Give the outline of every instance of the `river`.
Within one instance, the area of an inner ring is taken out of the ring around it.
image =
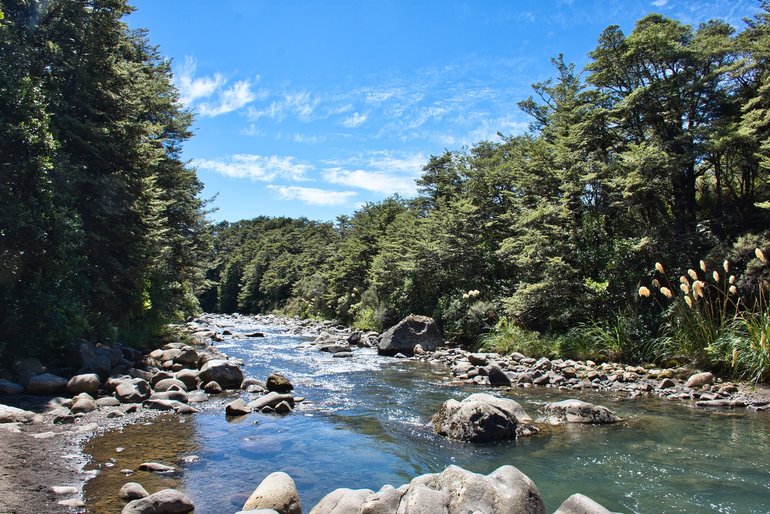
[[[448,397],[460,399],[483,388],[450,385],[448,369],[422,362],[381,357],[372,349],[356,349],[352,358],[342,359],[303,346],[309,339],[283,333],[282,327],[243,323],[227,328],[233,332],[264,331],[265,339],[227,339],[216,346],[245,362],[244,374],[263,380],[272,372],[282,373],[294,383],[296,395],[307,398],[292,414],[282,416],[257,413],[227,420],[223,408],[233,395],[207,404],[201,413],[184,418],[164,417],[145,425],[135,425],[93,440],[85,450],[93,456],[91,467],[100,471],[84,488],[88,512],[117,512],[123,507],[116,493],[127,480],[140,482],[151,492],[168,486],[180,489],[194,501],[197,514],[218,514],[238,511],[259,482],[270,472],[285,471],[296,481],[305,513],[330,491],[340,487],[379,489],[383,484],[401,485],[419,474],[439,472],[452,463],[485,475],[503,464],[515,465],[536,483],[550,513],[573,492],[584,493],[615,512],[672,513],[770,513],[770,414],[747,411],[708,411],[654,398],[631,399],[625,396],[536,388],[499,393],[517,400],[534,419],[544,403],[572,397],[603,404],[625,419],[616,425],[559,427],[530,438],[496,444],[474,444],[449,441],[434,434],[428,420]],[[150,460],[174,464],[190,454],[201,458],[170,477],[138,472],[127,478],[119,470],[137,468],[139,463]]]

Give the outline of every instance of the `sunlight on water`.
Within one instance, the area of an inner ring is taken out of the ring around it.
[[[418,362],[379,357],[373,349],[356,350],[353,358],[340,359],[306,346],[310,339],[276,332],[274,327],[251,324],[228,328],[234,332],[263,331],[268,337],[244,340],[230,339],[216,346],[245,361],[245,374],[263,380],[272,372],[284,373],[295,385],[295,394],[308,398],[294,413],[284,416],[257,414],[226,420],[223,406],[233,398],[222,399],[180,426],[173,418],[150,426],[128,427],[120,438],[100,438],[89,445],[97,466],[108,458],[118,458],[114,468],[105,468],[85,489],[93,513],[128,480],[138,481],[153,489],[145,476],[122,477],[118,470],[134,463],[114,454],[115,443],[135,448],[133,460],[173,459],[194,450],[201,460],[184,468],[173,480],[196,502],[196,513],[236,512],[265,475],[281,469],[296,480],[305,512],[326,494],[339,487],[379,489],[385,483],[398,486],[423,473],[437,472],[453,463],[476,472],[488,473],[505,463],[515,465],[536,482],[551,512],[571,493],[582,492],[617,512],[712,512],[763,513],[770,511],[770,471],[766,461],[770,446],[770,415],[743,411],[708,412],[656,399],[631,400],[585,392],[578,397],[608,406],[625,419],[615,426],[572,426],[549,429],[536,437],[498,444],[473,445],[445,440],[432,433],[429,418],[448,397],[460,398],[479,389],[449,387],[445,369]],[[544,403],[566,398],[565,392],[539,388],[509,392],[534,418]]]

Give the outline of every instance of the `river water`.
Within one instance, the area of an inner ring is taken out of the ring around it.
[[[341,359],[303,346],[309,339],[281,333],[280,327],[243,324],[228,329],[234,332],[264,331],[267,338],[227,341],[216,345],[232,356],[245,360],[244,374],[263,380],[272,372],[284,373],[295,386],[295,394],[308,398],[292,414],[281,416],[256,413],[232,420],[224,417],[224,405],[234,397],[221,398],[194,416],[161,418],[146,425],[135,425],[93,440],[86,448],[99,474],[84,487],[88,512],[119,512],[123,506],[116,494],[125,481],[137,481],[151,492],[167,487],[179,488],[195,502],[197,514],[236,513],[260,481],[271,472],[284,471],[295,479],[305,513],[330,491],[341,487],[378,489],[386,483],[397,487],[424,473],[439,472],[452,463],[484,475],[505,464],[516,466],[536,483],[550,512],[575,491],[586,494],[613,511],[655,513],[770,513],[770,414],[745,411],[707,411],[654,398],[634,399],[590,392],[579,393],[540,388],[514,390],[499,393],[516,399],[534,419],[544,403],[574,397],[605,405],[625,419],[616,425],[559,427],[530,438],[495,444],[474,444],[449,441],[434,434],[428,420],[448,397],[460,399],[483,388],[451,385],[447,368],[420,362],[381,357],[369,349],[356,350],[352,359]],[[180,466],[180,473],[165,477],[139,471],[128,478],[119,472],[125,468],[137,470],[139,463],[150,460],[176,465],[183,456],[200,456],[197,462]]]

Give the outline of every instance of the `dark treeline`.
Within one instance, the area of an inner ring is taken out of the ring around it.
[[[277,309],[302,315],[332,317],[367,328],[382,329],[410,312],[437,317],[448,336],[470,341],[496,324],[497,332],[514,327],[521,337],[557,336],[579,327],[603,327],[606,337],[620,331],[627,340],[614,356],[634,360],[643,360],[644,332],[655,337],[666,320],[658,308],[641,303],[636,292],[659,260],[677,274],[702,259],[711,264],[730,258],[734,270],[749,271],[734,284],[750,294],[758,272],[749,261],[757,248],[767,248],[770,213],[770,10],[767,5],[739,31],[719,20],[694,27],[654,14],[639,20],[630,35],[613,26],[603,31],[583,73],[557,57],[554,79],[533,85],[534,95],[518,105],[532,117],[531,132],[432,157],[423,170],[418,197],[409,201],[396,197],[364,207],[333,225],[300,220],[264,218],[216,226],[216,264],[208,277],[219,285],[204,296],[204,309],[249,313]]]
[[[0,5],[0,200],[0,350],[7,356],[41,353],[83,336],[95,341],[139,340],[155,331],[161,324],[198,308],[195,294],[202,281],[208,241],[202,201],[197,197],[202,187],[193,171],[180,159],[181,145],[190,135],[191,116],[180,105],[172,83],[170,65],[149,42],[144,31],[130,31],[121,19],[131,11],[125,0],[67,0],[52,2],[29,0],[1,0]]]

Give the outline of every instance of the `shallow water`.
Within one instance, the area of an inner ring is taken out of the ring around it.
[[[377,356],[373,350],[356,350],[352,359],[338,359],[314,349],[301,347],[308,339],[280,334],[274,326],[242,325],[227,328],[234,332],[264,331],[267,338],[227,341],[217,345],[224,351],[245,361],[245,374],[264,380],[271,371],[285,374],[295,386],[295,394],[308,398],[295,412],[286,416],[258,414],[227,420],[223,408],[233,397],[223,398],[199,414],[183,419],[162,418],[152,424],[126,427],[122,434],[111,434],[91,442],[86,450],[94,457],[92,466],[101,472],[84,487],[89,512],[118,512],[123,504],[117,498],[118,489],[127,481],[139,481],[151,492],[167,487],[179,488],[194,500],[197,514],[237,512],[260,481],[272,471],[285,471],[295,479],[305,512],[337,487],[378,489],[386,483],[398,486],[420,474],[440,471],[452,463],[484,475],[507,463],[518,467],[536,483],[551,513],[567,496],[580,491],[616,512],[684,512],[770,513],[770,414],[744,411],[703,411],[684,403],[560,391],[549,389],[517,389],[505,394],[518,400],[533,418],[544,403],[572,396],[608,406],[626,420],[616,425],[559,427],[534,437],[511,442],[480,445],[448,441],[433,434],[428,419],[448,397],[460,398],[482,389],[449,385],[446,367]],[[128,478],[119,472],[124,468],[137,469],[140,462],[152,460],[174,465],[181,456],[197,454],[201,461],[180,467],[179,474],[162,478],[140,471]]]

